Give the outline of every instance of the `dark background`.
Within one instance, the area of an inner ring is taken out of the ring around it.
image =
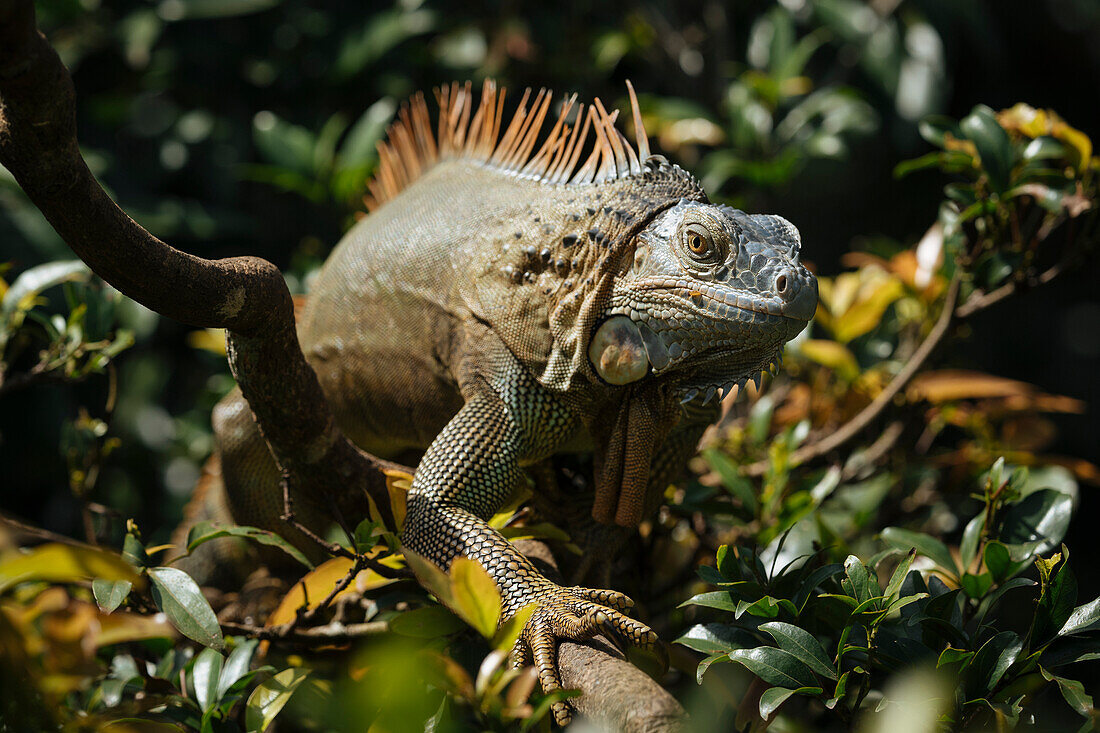
[[[935,219],[945,178],[930,171],[895,180],[893,166],[930,149],[917,133],[916,117],[936,112],[959,118],[980,102],[998,110],[1020,101],[1054,110],[1095,140],[1099,135],[1096,94],[1100,79],[1100,5],[1091,0],[943,0],[698,3],[455,3],[403,1],[393,5],[293,0],[165,0],[161,2],[51,0],[38,3],[39,22],[70,67],[77,90],[80,139],[93,168],[124,208],[142,224],[176,246],[207,258],[250,253],[268,258],[288,272],[295,290],[346,228],[371,162],[368,155],[337,177],[310,144],[321,164],[313,169],[294,162],[294,132],[266,142],[259,128],[276,118],[316,136],[336,113],[353,125],[372,104],[455,79],[494,77],[513,89],[544,86],[622,105],[627,77],[661,117],[701,117],[725,132],[719,141],[676,144],[668,155],[706,178],[713,152],[737,148],[728,100],[732,83],[753,67],[752,40],[762,17],[785,16],[800,39],[817,32],[822,40],[804,72],[815,88],[844,87],[872,109],[870,129],[840,133],[845,149],[835,157],[801,156],[794,169],[772,176],[733,176],[710,188],[714,198],[786,216],[802,230],[806,255],[824,275],[841,271],[841,254],[881,237],[911,246]],[[130,306],[120,316],[137,334],[137,345],[118,360],[119,400],[109,424],[122,445],[106,460],[95,499],[141,521],[147,535],[167,535],[210,449],[209,408],[232,385],[222,358],[189,345],[190,329]],[[1087,414],[1056,417],[1059,435],[1048,451],[1099,461],[1100,276],[1093,260],[1046,288],[1008,301],[973,320],[973,334],[948,362],[1021,380],[1088,402]],[[68,491],[61,429],[83,406],[105,418],[106,380],[97,376],[78,386],[39,386],[0,400],[0,451],[5,509],[59,532],[78,532],[79,507]],[[0,259],[23,268],[71,255],[9,180],[0,184]],[[1082,484],[1080,511],[1067,542],[1083,557],[1100,557],[1087,520],[1100,510],[1095,487]],[[917,62],[932,70],[924,101],[914,107],[898,71]],[[1076,564],[1084,595],[1094,595],[1100,583],[1095,561]],[[777,151],[765,144],[751,154],[767,165]]]

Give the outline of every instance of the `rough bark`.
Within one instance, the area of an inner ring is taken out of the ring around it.
[[[141,304],[165,316],[194,326],[226,328],[229,336],[231,367],[277,460],[295,486],[308,495],[337,497],[358,491],[369,493],[384,513],[390,513],[382,468],[392,466],[357,449],[338,431],[315,374],[305,360],[297,340],[291,295],[278,268],[263,259],[248,256],[209,261],[175,249],[144,230],[110,199],[87,168],[77,146],[73,84],[56,53],[35,26],[33,3],[29,0],[0,0],[0,162],[11,172],[25,192],[74,252],[107,282]]]

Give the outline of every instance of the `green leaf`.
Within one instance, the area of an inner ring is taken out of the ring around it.
[[[752,643],[752,637],[743,630],[730,624],[714,623],[694,625],[674,642],[705,654],[724,653],[736,648],[743,648]]]
[[[229,655],[221,671],[217,691],[217,697],[220,701],[232,686],[239,680],[249,673],[252,659],[259,642],[256,638],[240,641]]]
[[[1091,717],[1093,706],[1093,698],[1085,692],[1083,684],[1079,681],[1053,675],[1040,666],[1041,675],[1047,680],[1056,682],[1066,702],[1077,712],[1087,718]]]
[[[877,583],[870,576],[867,569],[859,558],[850,554],[846,559],[844,565],[847,577],[851,585],[853,597],[861,604],[880,595]]]
[[[1031,642],[1033,645],[1043,643],[1054,637],[1072,615],[1076,601],[1078,588],[1076,579],[1067,562],[1063,561],[1061,565],[1051,578],[1037,605],[1032,628]]]
[[[1079,636],[1057,638],[1042,652],[1041,659],[1043,666],[1051,668],[1100,659],[1100,639],[1093,636],[1080,637]]]
[[[962,563],[962,569],[965,570],[971,566],[977,554],[982,530],[985,525],[985,512],[983,511],[969,521],[964,530],[960,545],[960,555]]]
[[[167,567],[148,568],[148,574],[152,583],[151,591],[157,607],[165,613],[171,623],[184,635],[206,646],[220,650],[224,648],[224,640],[216,616],[195,581],[183,571]]]
[[[464,626],[463,621],[442,606],[433,605],[415,609],[401,613],[390,620],[390,630],[403,636],[429,639],[449,635],[461,630]]]
[[[996,635],[983,644],[974,657],[967,671],[966,686],[967,701],[983,696],[994,690],[1004,674],[1019,655],[1023,648],[1023,642],[1015,632],[1005,631]]]
[[[734,462],[725,454],[715,449],[707,449],[701,453],[710,466],[721,478],[723,487],[734,497],[738,499],[750,512],[755,513],[757,509],[756,495],[751,481],[741,474],[740,470]]]
[[[755,601],[749,602],[744,600],[738,601],[735,613],[735,618],[739,618],[746,613],[752,616],[764,618],[776,618],[782,610],[786,610],[792,617],[797,615],[797,611],[791,602],[786,599],[777,599],[770,596],[765,596]]]
[[[1062,541],[1068,528],[1073,509],[1073,500],[1071,496],[1053,489],[1042,489],[1029,494],[1020,501],[1010,506],[1005,513],[998,539],[1008,546],[1014,560],[1024,560],[1028,555],[1043,554],[1057,547]]]
[[[826,707],[831,710],[835,708],[836,704],[844,698],[847,692],[847,685],[851,671],[845,671],[840,677],[835,687],[834,692],[832,697],[824,703]]]
[[[897,599],[902,585],[916,556],[915,548],[910,550],[896,568],[892,575],[884,594],[888,599]]]
[[[914,548],[921,554],[929,558],[939,567],[957,578],[959,571],[947,547],[941,541],[926,534],[920,533],[897,527],[888,527],[882,531],[882,538],[888,545],[904,551]]]
[[[268,546],[278,548],[304,566],[309,569],[313,569],[314,565],[307,559],[303,553],[282,537],[272,532],[254,527],[246,526],[219,526],[211,522],[203,522],[193,526],[188,534],[186,549],[189,553],[202,544],[214,539],[228,536],[243,538]]]
[[[997,121],[994,111],[983,105],[973,107],[973,111],[959,122],[960,132],[974,143],[979,153],[982,167],[988,174],[991,188],[999,193],[1008,187],[1010,171],[1014,163],[1014,156],[1011,140],[1006,132]]]
[[[249,733],[259,733],[266,730],[289,700],[297,688],[309,675],[309,671],[298,668],[289,668],[277,674],[257,687],[249,697],[246,706],[246,728]]]
[[[118,608],[128,595],[133,585],[129,580],[117,580],[113,581],[102,579],[95,579],[92,583],[93,596],[102,611],[109,614]]]
[[[936,664],[937,668],[947,668],[957,673],[966,667],[974,656],[975,652],[966,650],[958,649],[949,646],[941,652]]]
[[[123,541],[122,558],[136,569],[147,567],[152,563],[140,538],[133,532],[127,532]]]
[[[730,660],[741,664],[768,684],[790,688],[813,687],[816,681],[811,670],[796,657],[788,652],[772,647],[758,647],[754,649],[738,649],[727,653]]]
[[[691,598],[681,603],[678,607],[683,607],[691,605],[695,605],[734,612],[737,610],[737,606],[732,599],[729,592],[725,591],[714,591],[695,595]]]
[[[223,656],[217,651],[208,647],[198,654],[192,665],[192,683],[199,706],[204,713],[210,711],[219,701],[218,687],[224,660]]]
[[[1092,601],[1077,607],[1073,610],[1057,635],[1061,636],[1082,633],[1100,628],[1100,597]]]
[[[803,687],[795,689],[780,687],[771,687],[761,695],[759,702],[759,712],[762,719],[766,720],[792,695],[800,694],[810,696],[816,696],[822,694],[823,690],[819,687]]]
[[[979,575],[975,575],[970,573],[964,573],[960,580],[960,584],[970,598],[979,599],[983,597],[993,585],[993,578],[990,572],[984,572]]]
[[[491,638],[496,630],[501,612],[501,597],[495,582],[482,565],[468,558],[458,557],[453,562],[449,572],[452,582],[454,609],[461,617],[485,638]]]
[[[835,681],[838,677],[828,655],[816,638],[802,628],[783,622],[769,622],[761,624],[760,628],[767,632],[773,637],[780,648],[794,655],[814,672]]]
[[[709,656],[700,662],[697,668],[696,674],[697,684],[702,684],[702,677],[713,663],[730,662],[728,652],[719,652]]]

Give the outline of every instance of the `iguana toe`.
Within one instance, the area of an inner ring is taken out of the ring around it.
[[[648,626],[623,614],[633,606],[633,602],[626,596],[615,591],[572,587],[550,586],[537,600],[538,606],[532,615],[512,650],[513,664],[518,667],[534,662],[543,691],[549,693],[562,688],[557,659],[557,647],[560,639],[583,641],[602,633],[624,653],[627,645],[650,649],[657,647],[658,637]],[[572,709],[566,702],[557,702],[552,707],[555,722],[562,727],[572,720]]]

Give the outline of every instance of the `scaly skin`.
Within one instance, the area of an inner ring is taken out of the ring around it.
[[[352,228],[333,252],[312,289],[300,327],[300,340],[345,434],[363,448],[386,457],[423,450],[409,497],[402,544],[446,570],[456,556],[468,557],[483,565],[500,587],[505,618],[532,601],[538,606],[514,651],[516,662],[534,661],[546,691],[561,687],[555,659],[557,639],[584,639],[601,632],[642,647],[657,644],[653,630],[625,615],[633,603],[614,591],[559,586],[546,579],[486,521],[511,493],[524,468],[561,451],[593,450],[596,464],[594,517],[602,522],[634,527],[682,470],[706,425],[716,417],[718,397],[776,363],[782,345],[802,330],[816,306],[816,281],[798,262],[798,231],[779,217],[754,216],[710,203],[694,178],[638,143],[638,157],[610,126],[614,118],[589,111],[599,137],[594,166],[586,166],[567,184],[574,165],[538,156],[530,164],[522,128],[497,145],[493,129],[475,135],[476,114],[463,149],[459,112],[472,110],[468,93],[455,86],[442,99],[452,126],[427,145],[427,114],[418,106],[390,133],[395,145],[383,162],[372,213]],[[216,413],[228,502],[236,521],[284,532],[272,465],[257,458],[257,435],[230,398]],[[569,721],[569,707],[558,704],[554,715],[561,725]],[[392,159],[416,157],[424,158],[403,166]],[[424,152],[439,143],[438,159]]]

